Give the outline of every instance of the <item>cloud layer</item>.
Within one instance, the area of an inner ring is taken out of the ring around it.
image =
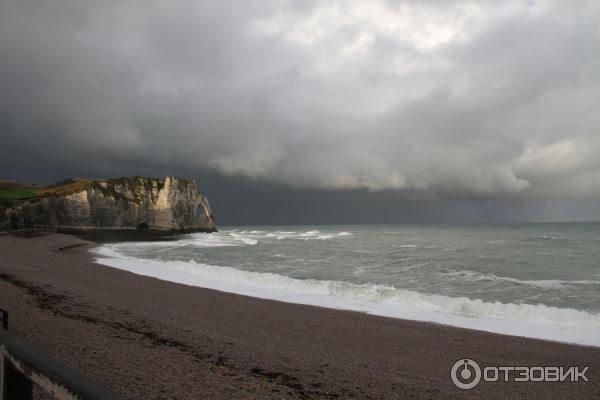
[[[61,164],[76,170],[78,165],[90,165],[204,168],[299,187],[342,189],[395,189],[439,195],[454,194],[497,196],[599,196],[600,188],[600,8],[596,2],[489,2],[297,1],[67,1],[6,0],[0,3],[0,157],[1,167],[24,165],[45,169]]]

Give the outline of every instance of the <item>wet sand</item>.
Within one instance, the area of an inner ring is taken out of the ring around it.
[[[167,282],[96,264],[88,251],[94,244],[69,235],[45,234],[31,239],[0,234],[0,307],[10,312],[10,330],[62,362],[132,399],[355,399],[521,398],[600,399],[600,348],[580,346],[494,334],[446,326],[259,299]],[[589,366],[588,382],[570,383],[483,382],[471,390],[461,390],[453,386],[449,373],[453,362],[467,356],[483,366]]]

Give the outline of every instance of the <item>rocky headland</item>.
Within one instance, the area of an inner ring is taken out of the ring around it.
[[[9,181],[0,181],[0,230],[46,230],[62,232],[72,232],[96,230],[121,230],[163,233],[212,232],[217,229],[208,201],[199,191],[195,181],[173,177],[153,178],[136,176],[102,179],[74,178],[48,186],[32,185],[24,185]]]

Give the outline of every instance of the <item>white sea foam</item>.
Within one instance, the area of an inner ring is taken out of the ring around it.
[[[318,230],[313,230],[305,232],[301,234],[299,235],[305,237],[306,237],[318,235],[320,234],[320,231]]]
[[[156,248],[161,248],[169,249],[186,246],[190,246],[203,248],[218,247],[228,247],[243,246],[244,242],[242,238],[245,237],[240,233],[232,232],[228,234],[220,233],[210,233],[212,234],[201,233],[189,234],[181,236],[178,240],[168,241],[136,242],[127,242],[127,248],[134,248],[138,247],[143,249],[149,246]]]
[[[276,274],[246,271],[230,267],[221,267],[198,263],[192,260],[187,262],[173,261],[163,262],[123,256],[116,251],[114,246],[106,245],[96,249],[99,263],[139,274],[188,285],[203,287],[252,296],[289,302],[352,310],[393,317],[428,321],[500,333],[600,346],[600,314],[573,309],[552,307],[541,305],[490,302],[464,297],[451,297],[399,289],[390,286],[369,284],[362,285],[345,282],[322,280],[300,280]]]
[[[230,233],[230,234],[234,239],[234,240],[242,242],[247,245],[256,245],[259,241],[255,239],[246,235],[239,234],[234,232]]]
[[[538,238],[543,240],[560,241],[566,241],[567,239],[554,236],[550,236],[543,235],[538,237]]]
[[[331,239],[335,237],[335,235],[320,235],[315,238],[318,240],[326,240]]]
[[[236,238],[241,241],[248,245],[256,245],[258,242],[258,240],[251,238],[247,238],[244,237],[240,238]]]
[[[344,237],[352,236],[354,234],[345,231],[336,233],[323,233],[318,230],[312,230],[300,233],[286,231],[278,231],[274,234],[275,233],[268,233],[265,237],[269,238],[274,237],[278,240],[291,239],[307,241],[312,240],[327,240]]]
[[[127,247],[132,248],[138,247],[143,249],[149,246],[156,248],[161,248],[169,249],[186,246],[205,248],[220,247],[237,247],[247,245],[255,245],[259,242],[255,237],[261,237],[246,231],[228,231],[208,234],[204,233],[188,234],[175,241],[134,242],[127,243]]]
[[[558,289],[572,285],[600,285],[600,281],[594,280],[524,280],[515,278],[498,276],[490,273],[485,274],[474,271],[464,270],[446,272],[445,275],[452,276],[459,276],[464,279],[475,281],[499,281],[508,282],[520,285],[525,285],[533,287]]]

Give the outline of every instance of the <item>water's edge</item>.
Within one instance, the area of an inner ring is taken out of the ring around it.
[[[451,297],[439,295],[428,295],[409,290],[403,290],[381,285],[359,285],[333,281],[296,279],[277,274],[242,270],[231,267],[220,267],[191,261],[158,261],[125,256],[106,246],[100,246],[91,250],[98,263],[115,268],[176,283],[284,302],[312,305],[335,309],[348,310],[389,317],[430,322],[503,334],[600,347],[600,316],[580,310],[539,305],[490,302],[464,297]]]

